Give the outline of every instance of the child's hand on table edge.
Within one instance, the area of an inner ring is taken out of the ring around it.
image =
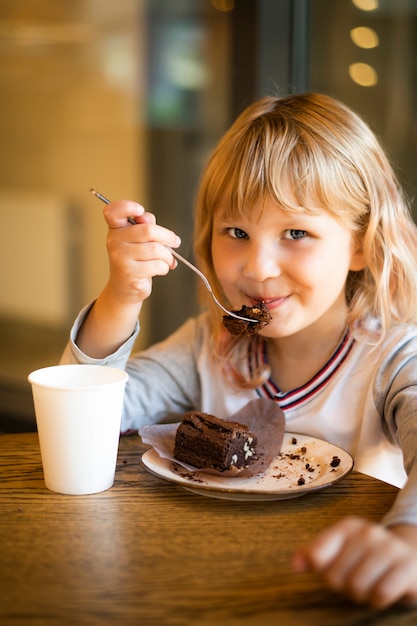
[[[320,574],[332,590],[345,594],[357,603],[367,604],[376,609],[384,609],[397,602],[410,606],[417,605],[417,526],[403,525],[390,528],[356,517],[348,517],[322,531],[306,545],[300,547],[295,553],[292,560],[292,568],[295,573],[312,572]]]

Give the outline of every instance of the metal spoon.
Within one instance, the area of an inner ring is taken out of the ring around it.
[[[216,297],[206,276],[194,265],[169,246],[166,246],[170,251],[174,257],[186,265],[200,277],[208,291],[209,291],[215,303],[228,315],[246,322],[254,323],[258,323],[259,320],[251,318],[247,318],[239,315],[229,310],[222,305]],[[93,188],[91,187],[89,191],[105,204],[110,204],[111,201]],[[128,216],[127,219],[131,224],[136,225],[136,221],[132,216]]]

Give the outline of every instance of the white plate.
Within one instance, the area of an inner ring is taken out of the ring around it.
[[[170,460],[161,458],[152,447],[142,455],[142,462],[146,469],[156,476],[175,483],[197,494],[214,498],[250,501],[280,500],[298,497],[329,486],[349,474],[353,467],[353,460],[349,453],[336,446],[314,437],[292,433],[285,433],[280,453],[266,471],[251,477],[224,477],[208,474],[201,471],[191,472]]]

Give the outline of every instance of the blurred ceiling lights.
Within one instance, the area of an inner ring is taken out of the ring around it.
[[[363,11],[373,11],[379,8],[379,1],[377,0],[351,0],[355,7]]]
[[[357,27],[350,31],[351,38],[354,44],[360,48],[369,49],[377,47],[379,44],[379,39],[378,35],[375,30],[368,27]]]
[[[350,65],[349,68],[349,74],[352,80],[359,85],[365,87],[371,87],[376,85],[378,81],[378,76],[376,70],[370,65],[366,63],[358,62]]]
[[[377,72],[373,66],[364,62],[356,62],[349,65],[349,75],[352,81],[363,87],[374,87],[378,82],[378,76]],[[351,41],[358,47],[364,49],[372,49],[379,46],[379,38],[377,33],[374,29],[367,27],[361,26],[355,28],[350,31]],[[361,11],[376,11],[379,7],[379,0],[352,0],[352,4]]]

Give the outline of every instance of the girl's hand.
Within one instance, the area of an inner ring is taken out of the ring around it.
[[[310,543],[298,549],[293,558],[292,566],[295,572],[318,572],[333,590],[344,593],[356,602],[367,604],[376,609],[382,609],[400,601],[408,605],[417,603],[417,527],[409,526],[400,526],[390,529],[359,518],[349,517],[319,533]]]
[[[172,231],[157,225],[154,215],[145,212],[141,205],[128,201],[118,201],[105,206],[104,215],[109,228],[107,239],[107,246],[110,268],[109,280],[86,317],[77,335],[76,343],[83,352],[93,358],[101,359],[113,353],[132,335],[144,300],[150,295],[152,288],[152,278],[157,275],[164,275],[176,266],[177,262],[166,246],[175,247],[180,246],[180,240]],[[134,217],[136,225],[128,223],[128,216]]]
[[[105,206],[104,211],[104,216],[109,227],[107,239],[107,248],[110,266],[110,274],[107,289],[122,303],[130,304],[141,303],[150,295],[152,288],[152,277],[159,275],[165,275],[178,264],[167,247],[178,247],[181,242],[178,236],[171,231],[156,224],[154,215],[147,213],[141,205],[130,201],[118,201]],[[128,216],[134,217],[136,225],[130,224],[127,220]]]

